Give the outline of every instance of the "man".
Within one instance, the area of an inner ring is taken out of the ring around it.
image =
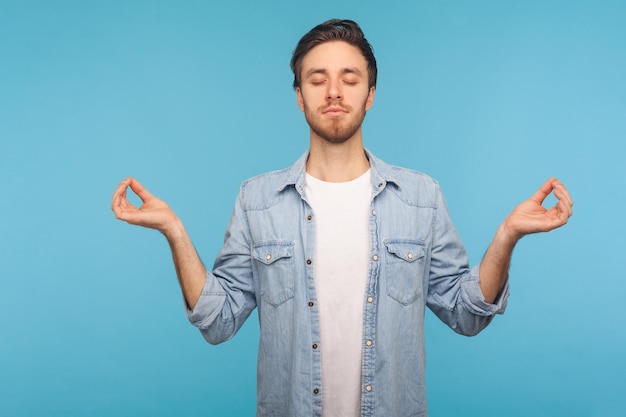
[[[517,207],[501,224],[480,265],[470,268],[465,250],[453,226],[438,184],[426,175],[383,163],[363,147],[361,126],[367,111],[373,106],[376,83],[376,62],[371,48],[355,21],[332,19],[312,29],[299,42],[291,60],[297,101],[310,128],[310,149],[292,167],[253,178],[242,184],[221,250],[211,271],[206,271],[181,221],[166,203],[150,194],[136,179],[126,178],[114,192],[112,207],[118,219],[162,231],[169,243],[191,321],[211,344],[226,341],[234,335],[255,307],[259,311],[260,329],[257,399],[257,416],[427,416],[424,380],[424,354],[423,325],[425,305],[456,332],[473,336],[489,324],[494,315],[504,311],[508,294],[508,269],[514,245],[525,234],[548,231],[567,223],[573,203],[561,182],[550,178],[531,198]],[[144,205],[135,209],[125,197],[128,186],[140,197]],[[541,204],[552,191],[559,202],[547,211]]]

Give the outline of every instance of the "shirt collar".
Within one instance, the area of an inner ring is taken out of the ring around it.
[[[370,163],[372,175],[372,183],[376,194],[382,190],[389,183],[393,183],[396,187],[400,188],[398,179],[394,172],[393,167],[373,155],[366,147],[364,150]],[[304,190],[305,182],[306,162],[311,150],[307,150],[291,167],[286,170],[286,174],[283,181],[279,184],[278,191],[280,192],[289,186],[295,186],[299,193],[302,194]]]

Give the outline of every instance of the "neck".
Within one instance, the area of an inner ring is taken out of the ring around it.
[[[311,135],[311,146],[306,168],[307,173],[320,180],[328,182],[346,182],[358,178],[368,170],[370,166],[369,161],[366,156],[360,135],[352,138],[340,144],[330,143],[322,139],[313,137]]]

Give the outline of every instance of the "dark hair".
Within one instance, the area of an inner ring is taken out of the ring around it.
[[[302,60],[307,53],[316,46],[331,41],[343,41],[358,48],[366,59],[369,78],[368,83],[369,88],[376,86],[377,74],[377,67],[372,47],[366,39],[363,32],[357,23],[351,20],[332,19],[316,26],[303,36],[298,43],[293,53],[290,65],[294,74],[293,89],[300,87],[301,83]]]

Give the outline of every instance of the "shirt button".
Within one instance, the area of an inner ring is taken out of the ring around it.
[[[272,257],[269,253],[266,257],[267,262],[268,261],[271,260]]]
[[[311,265],[312,263],[311,259],[307,259],[306,262],[307,265]]]
[[[377,213],[375,209],[372,210],[372,215],[375,216],[376,216]]]
[[[315,306],[314,305],[314,303],[312,302],[308,302],[308,306],[311,307]]]
[[[318,345],[317,344],[313,344],[312,347],[314,350],[318,348]]]
[[[408,260],[413,259],[413,255],[412,253],[408,253],[407,258],[410,259]]]
[[[368,303],[372,303],[374,299],[372,296],[369,296],[367,299]]]
[[[374,255],[373,258],[374,261],[377,261],[378,259],[378,255]]]
[[[319,389],[317,388],[316,387],[313,391],[313,393],[317,395],[318,393],[319,395]]]
[[[368,392],[371,392],[372,390],[372,386],[368,385],[364,387],[366,388],[364,389]]]
[[[373,343],[372,342],[371,340],[367,340],[366,342],[366,346],[371,347]]]
[[[307,217],[307,221],[308,219],[310,221],[312,218],[311,214],[310,216],[309,214]]]

